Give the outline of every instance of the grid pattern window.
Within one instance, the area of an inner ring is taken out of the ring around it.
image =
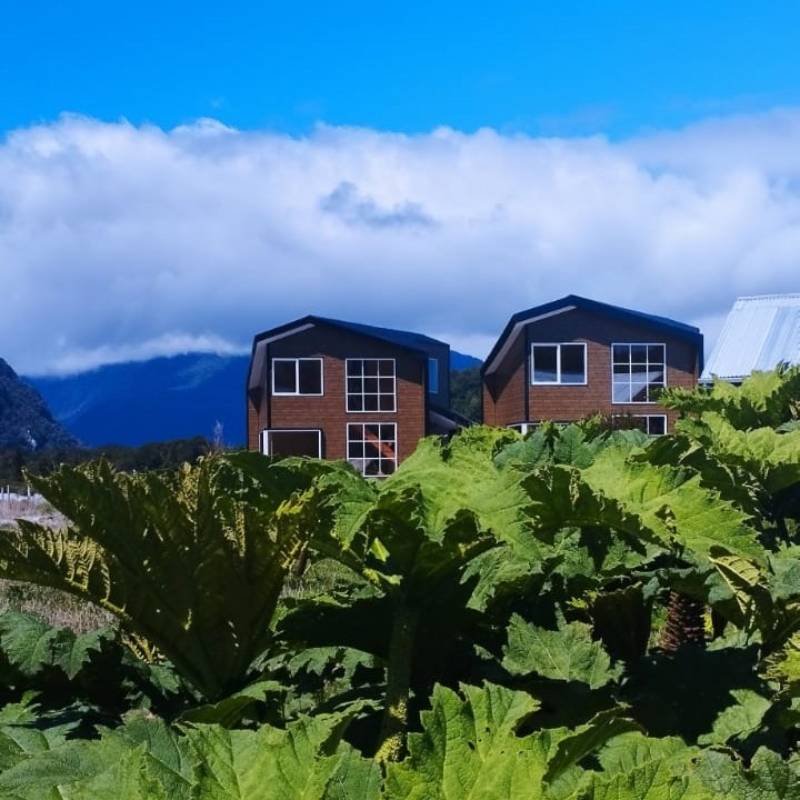
[[[323,375],[322,358],[274,358],[272,362],[272,395],[323,395]]]
[[[397,466],[397,427],[395,423],[347,423],[347,434],[348,461],[366,477],[385,477],[394,473]]]
[[[549,385],[581,385],[586,384],[586,343],[533,343],[531,347],[531,383]]]
[[[439,362],[438,358],[430,357],[428,360],[428,391],[432,394],[438,394],[439,390]]]
[[[382,359],[367,358],[363,359],[346,359],[347,392],[346,407],[348,412],[394,412],[396,408],[396,379],[394,359]]]
[[[634,415],[624,416],[614,416],[614,428],[619,429],[637,429],[641,430],[649,436],[661,436],[666,434],[667,430],[667,419],[666,415]]]
[[[617,403],[655,403],[666,384],[666,346],[662,343],[652,343],[650,344],[613,344],[613,371],[612,402]]]

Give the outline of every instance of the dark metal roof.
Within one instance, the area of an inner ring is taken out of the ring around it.
[[[672,335],[689,341],[699,349],[701,370],[703,355],[703,336],[698,327],[667,318],[608,304],[574,295],[568,295],[563,298],[518,312],[512,316],[482,366],[482,372],[491,370],[492,364],[508,338],[513,334],[516,327],[536,318],[555,314],[562,310],[577,309],[597,313],[623,321],[647,325],[651,327],[667,331]]]
[[[427,354],[431,346],[449,347],[448,343],[414,332],[368,325],[313,315],[309,315],[257,334],[254,339],[254,347],[259,341],[287,335],[295,329],[300,329],[318,324],[325,325],[365,336],[398,346],[421,355]]]

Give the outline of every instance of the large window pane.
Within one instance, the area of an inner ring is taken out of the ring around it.
[[[561,344],[561,361],[560,382],[568,384],[580,384],[584,383],[586,379],[585,368],[585,347],[581,344]]]
[[[630,362],[630,345],[613,345],[613,360],[615,364],[623,364],[628,365]]]
[[[554,345],[533,345],[533,383],[555,383],[558,379],[557,365],[558,361],[558,346]]]
[[[292,394],[296,393],[297,389],[296,379],[297,375],[296,370],[296,360],[292,359],[282,360],[275,360],[273,364],[274,377],[273,390],[276,393],[288,393]]]
[[[272,456],[307,456],[317,458],[321,457],[320,434],[318,430],[299,431],[285,430],[272,430],[266,432],[268,454]]]
[[[631,362],[635,364],[646,364],[648,348],[646,345],[631,345]]]
[[[630,382],[620,383],[615,382],[613,386],[613,402],[618,403],[626,403],[630,402]]]
[[[301,359],[299,362],[299,394],[322,394],[322,361],[314,359]]]

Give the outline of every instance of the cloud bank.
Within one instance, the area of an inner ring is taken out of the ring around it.
[[[422,136],[321,126],[304,139],[268,132],[241,132],[209,119],[168,131],[67,115],[53,123],[13,131],[0,145],[0,356],[25,373],[68,372],[121,360],[197,350],[243,352],[255,332],[310,312],[417,330],[448,339],[457,349],[483,356],[512,312],[571,292],[701,324],[712,339],[735,295],[800,290],[800,108],[711,120],[677,131],[659,131],[615,143],[602,138],[536,138],[484,130],[469,134],[443,128]]]

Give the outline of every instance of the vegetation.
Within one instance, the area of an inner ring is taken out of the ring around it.
[[[103,458],[119,470],[134,471],[178,468],[185,462],[193,463],[202,456],[208,454],[212,447],[204,437],[189,438],[147,444],[137,447],[119,446],[115,445],[97,448],[86,448],[75,446],[32,450],[20,447],[0,449],[0,485],[23,489],[26,485],[25,474],[47,476],[63,465],[78,465]]]
[[[450,390],[451,408],[458,413],[470,420],[477,421],[481,419],[481,390],[482,384],[480,367],[473,367],[463,370],[452,370],[450,374]]]
[[[274,461],[249,453],[209,456],[173,472],[126,474],[104,462],[61,469],[32,483],[70,522],[63,531],[24,521],[0,540],[0,575],[58,590],[105,610],[114,624],[78,634],[11,609],[0,616],[0,666],[6,677],[0,720],[0,798],[128,798],[480,800],[680,800],[800,798],[797,725],[800,711],[800,369],[755,376],[740,389],[721,384],[708,391],[670,393],[666,401],[685,415],[674,435],[651,440],[636,430],[609,430],[595,420],[561,429],[546,425],[524,438],[512,431],[475,427],[447,441],[426,439],[395,475],[382,482],[367,481],[343,464],[297,459]]]

